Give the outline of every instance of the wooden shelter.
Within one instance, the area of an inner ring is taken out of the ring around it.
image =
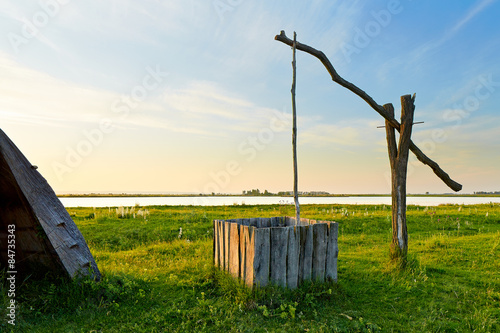
[[[0,130],[0,269],[14,270],[23,275],[42,274],[49,271],[67,275],[72,278],[81,275],[91,275],[94,279],[99,280],[101,275],[93,257],[82,235],[51,187],[47,182],[2,130]],[[8,248],[12,242],[15,246]],[[14,266],[9,265],[14,262]]]

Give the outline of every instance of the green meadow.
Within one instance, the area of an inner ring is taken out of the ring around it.
[[[500,204],[468,206],[446,205],[435,207],[408,206],[409,264],[404,271],[389,262],[389,245],[391,241],[390,205],[302,205],[302,217],[337,221],[339,225],[338,283],[306,284],[293,291],[273,287],[251,290],[212,267],[212,219],[293,215],[292,205],[234,206],[205,207],[195,206],[164,206],[113,208],[67,208],[70,214],[84,236],[103,275],[102,281],[98,283],[86,279],[73,281],[48,275],[41,279],[30,277],[18,282],[16,298],[18,304],[15,328],[8,324],[5,309],[7,305],[6,278],[2,275],[0,332],[304,332],[500,332]]]

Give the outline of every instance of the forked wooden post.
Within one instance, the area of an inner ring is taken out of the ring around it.
[[[391,251],[391,259],[400,259],[403,266],[406,262],[406,257],[408,249],[408,238],[406,220],[406,181],[409,150],[414,114],[414,98],[409,95],[405,95],[401,97],[401,120],[399,145],[396,144],[395,129],[387,119],[385,125],[391,171],[392,187],[391,191],[392,199],[392,242],[390,247]],[[394,117],[394,108],[392,104],[385,104],[384,108],[393,119]]]
[[[441,169],[438,164],[425,155],[411,140],[411,131],[413,122],[414,104],[415,95],[411,97],[407,95],[401,97],[402,107],[402,118],[401,125],[394,117],[394,110],[391,104],[387,104],[383,106],[378,104],[364,91],[352,83],[346,80],[340,76],[324,53],[305,44],[300,43],[287,37],[283,30],[280,34],[275,36],[275,40],[279,41],[294,48],[310,54],[320,60],[327,70],[333,81],[354,93],[365,101],[378,113],[386,119],[386,128],[392,176],[392,207],[393,239],[391,247],[391,256],[394,258],[401,258],[405,259],[408,247],[407,243],[408,239],[406,227],[406,179],[409,150],[413,152],[419,161],[429,166],[440,179],[454,191],[461,191],[462,185],[451,179],[448,174]],[[400,136],[399,147],[396,146],[395,137],[395,130],[400,131]]]

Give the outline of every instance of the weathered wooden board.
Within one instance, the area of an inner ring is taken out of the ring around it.
[[[224,269],[229,272],[230,260],[230,250],[231,245],[230,240],[230,232],[232,223],[228,222],[224,222],[224,231],[223,229],[224,235]]]
[[[337,281],[337,275],[338,245],[338,223],[332,222],[329,225],[328,232],[326,266],[325,277],[330,280]]]
[[[291,289],[297,288],[298,284],[299,274],[299,267],[300,245],[300,231],[299,227],[290,227],[288,234],[287,262],[286,281],[287,287]]]
[[[286,288],[286,272],[287,256],[288,234],[289,228],[283,228],[271,228],[271,259],[270,263],[271,267],[270,277],[272,283]]]
[[[230,234],[230,240],[229,263],[229,271],[232,276],[236,278],[240,276],[240,246],[239,227],[241,226],[235,223],[231,223]]]
[[[218,229],[219,220],[214,220],[213,223],[213,233],[214,237],[213,242],[213,250],[214,256],[213,260],[214,266],[218,268],[220,267],[219,260],[219,248],[218,244],[219,240]]]
[[[328,224],[324,223],[319,223],[311,226],[313,231],[313,244],[312,267],[312,279],[316,281],[323,282],[325,278],[326,260],[327,240]]]
[[[242,234],[244,239],[245,245],[245,261],[244,278],[242,275],[242,279],[249,287],[253,287],[255,280],[254,266],[255,256],[255,239],[254,234],[255,228],[253,227],[243,226],[242,230]]]
[[[312,267],[313,245],[313,239],[312,226],[299,226],[300,234],[300,243],[299,266],[299,284],[304,281],[311,280],[312,272]]]
[[[260,218],[257,224],[257,227],[260,228],[267,228],[271,227],[271,218]]]
[[[254,273],[254,284],[263,287],[269,284],[270,264],[270,254],[271,250],[270,245],[270,228],[261,229],[255,228],[253,229],[254,251],[254,263],[253,267]]]
[[[239,259],[240,270],[239,268],[240,279],[245,282],[246,280],[246,271],[247,251],[247,246],[250,244],[247,244],[248,234],[248,226],[243,225],[239,225]]]
[[[226,266],[225,261],[225,249],[224,232],[225,222],[223,221],[219,221],[218,227],[219,243],[218,241],[219,249],[219,260],[220,268],[224,270]]]
[[[250,220],[249,225],[254,227],[258,227],[258,224],[259,218],[251,218],[250,217],[249,222]]]

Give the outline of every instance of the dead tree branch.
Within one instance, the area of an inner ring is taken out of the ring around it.
[[[295,41],[296,49],[303,51],[312,55],[320,60],[330,74],[333,81],[350,90],[364,100],[376,111],[389,122],[390,125],[400,132],[400,123],[384,109],[384,107],[378,104],[364,91],[358,87],[340,76],[324,53],[309,46]],[[438,164],[425,155],[411,140],[409,144],[410,149],[421,163],[428,165],[441,180],[454,191],[459,191],[462,189],[462,185],[452,180],[446,172],[440,168]],[[295,42],[287,37],[283,30],[280,34],[275,36],[275,40],[282,42],[292,47]]]

